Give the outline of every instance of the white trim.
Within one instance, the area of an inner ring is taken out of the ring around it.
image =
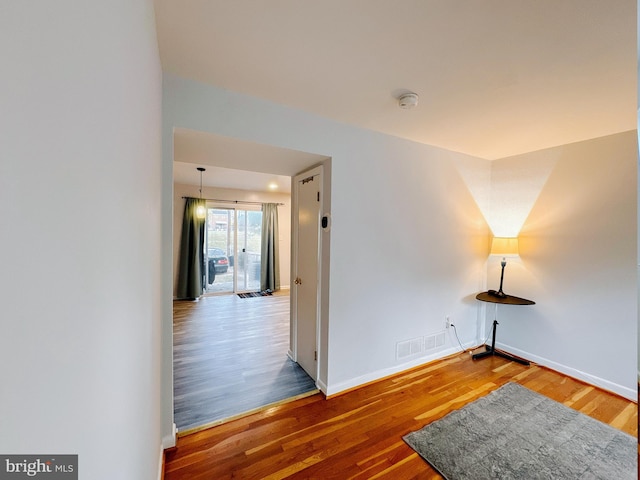
[[[316,254],[317,263],[316,280],[316,370],[316,383],[320,376],[320,372],[321,356],[325,353],[321,351],[321,339],[322,299],[322,281],[323,235],[323,231],[321,225],[321,220],[324,210],[324,167],[321,164],[310,171],[319,176],[318,191],[320,196],[318,210],[318,217],[316,220],[318,228],[317,231],[317,242],[318,246]]]
[[[158,480],[163,480],[163,475],[162,477],[163,469],[164,453],[164,449],[162,443],[160,445],[160,453],[159,458],[158,471],[157,476]]]
[[[556,371],[583,381],[594,386],[607,390],[633,401],[637,401],[638,391],[634,388],[629,388],[573,368],[533,354],[505,344],[496,341],[496,348],[552,369]]]
[[[295,280],[297,276],[298,246],[298,217],[297,213],[298,205],[298,183],[295,177],[291,177],[292,186],[291,201],[291,232],[290,269],[290,280]],[[288,354],[292,361],[297,362],[297,296],[294,288],[290,288],[290,342]]]
[[[325,396],[329,395],[327,393],[327,385],[319,379],[316,382],[316,386]]]
[[[172,433],[163,437],[162,442],[162,450],[166,449],[171,448],[176,446],[177,440],[177,427],[175,423],[172,423]]]

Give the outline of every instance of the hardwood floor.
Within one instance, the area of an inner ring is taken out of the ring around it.
[[[289,291],[283,291],[270,296],[240,299],[237,295],[206,296],[197,301],[174,301],[174,414],[179,433],[195,429],[289,398],[316,391],[315,383],[299,366],[287,357],[289,345]]]
[[[516,382],[637,437],[637,407],[635,403],[563,375],[535,365],[528,367],[496,357],[473,361],[468,354],[462,353],[328,399],[319,394],[279,406],[178,439],[177,448],[167,454],[165,480],[227,479],[232,478],[255,479],[309,478],[318,479],[438,479],[442,478],[402,440],[402,436],[425,425],[511,381]]]

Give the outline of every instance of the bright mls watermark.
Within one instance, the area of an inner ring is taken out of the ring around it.
[[[36,479],[57,480],[78,480],[78,455],[0,455],[0,480]]]

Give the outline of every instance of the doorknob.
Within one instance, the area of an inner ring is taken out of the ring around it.
[[[302,281],[298,276],[295,280],[295,284],[299,284],[298,285],[302,284]]]

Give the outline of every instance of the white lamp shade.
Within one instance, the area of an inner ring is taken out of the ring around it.
[[[519,256],[518,238],[494,237],[492,241],[490,255],[509,256]]]

